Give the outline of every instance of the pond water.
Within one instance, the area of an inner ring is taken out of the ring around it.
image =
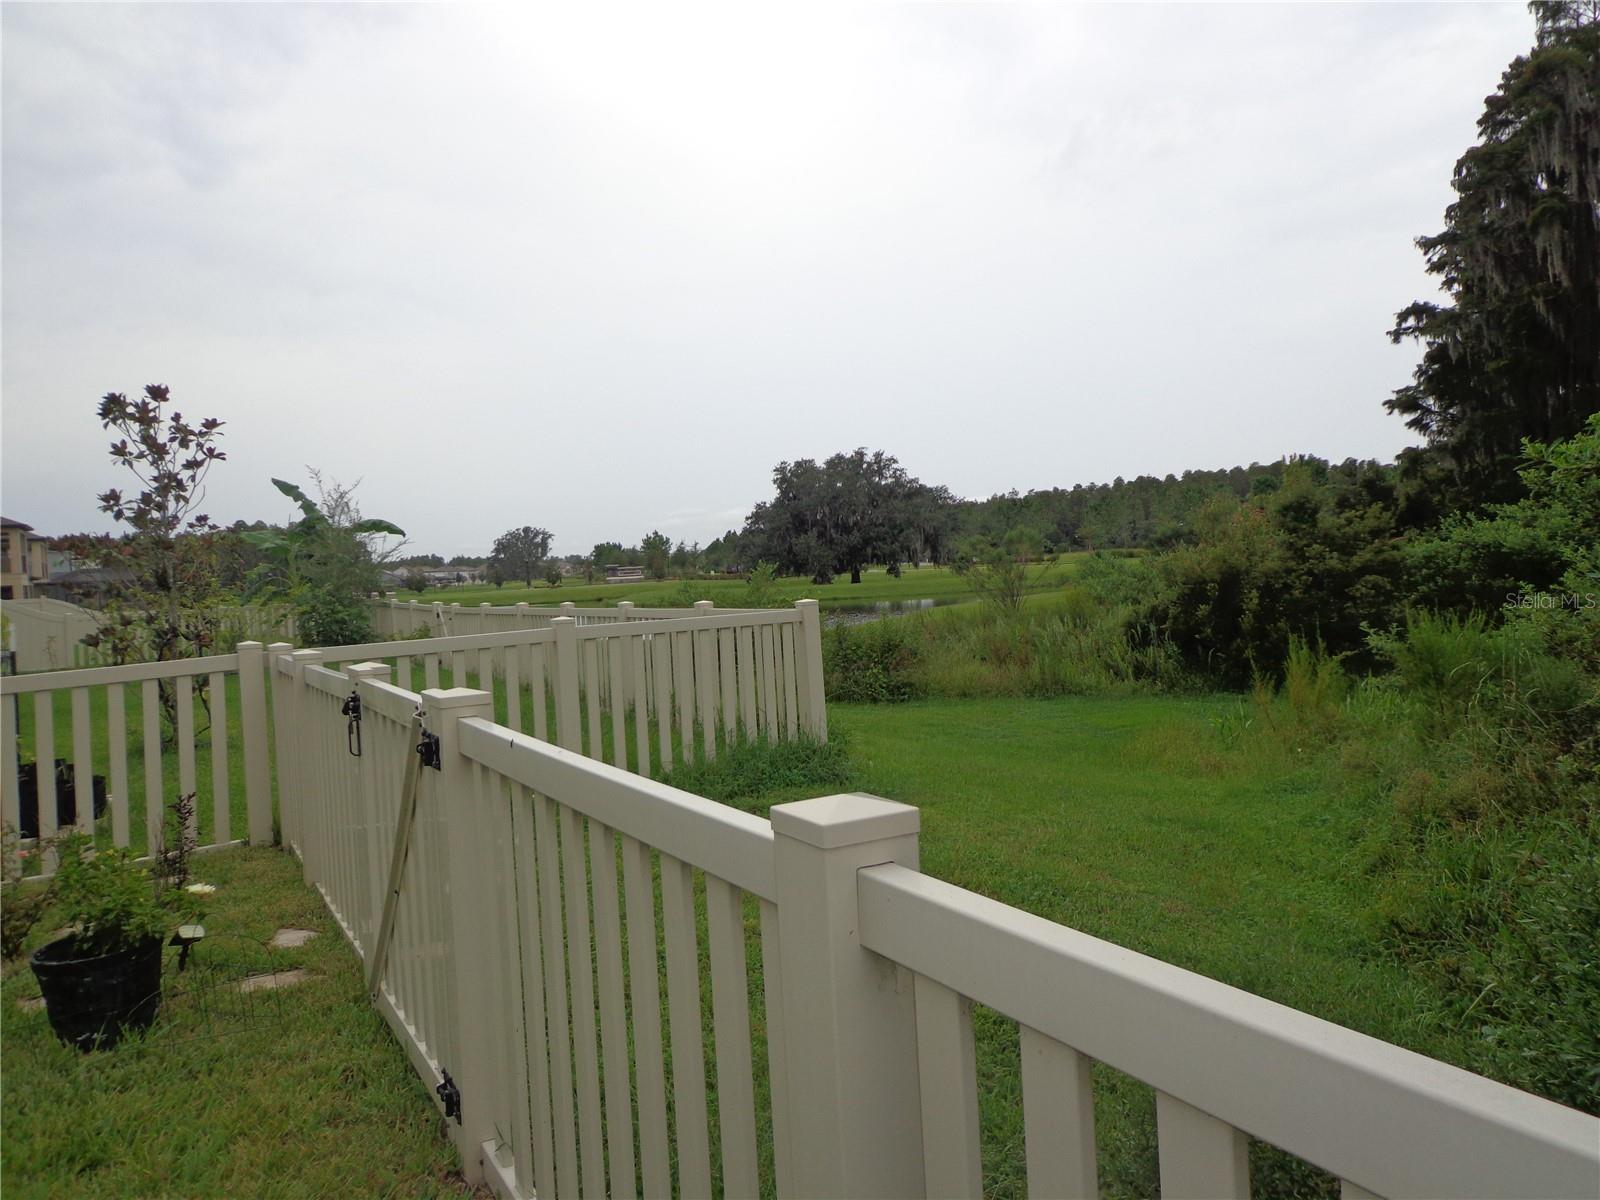
[[[857,603],[843,602],[825,606],[822,615],[824,627],[830,628],[847,625],[855,625],[943,606],[972,602],[971,596],[949,596],[951,597],[924,598]]]

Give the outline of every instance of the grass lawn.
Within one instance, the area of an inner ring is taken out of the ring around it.
[[[1142,698],[927,702],[888,706],[830,706],[830,726],[846,735],[865,790],[922,808],[921,867],[931,875],[1360,1031],[1448,1060],[1464,1061],[1448,1033],[1429,1020],[1441,1000],[1401,967],[1381,957],[1363,922],[1367,898],[1358,848],[1367,814],[1309,766],[1294,760],[1252,761],[1225,751],[1210,723],[1237,705],[1236,698]],[[984,1104],[986,1193],[1023,1195],[1021,1107],[1015,1026],[979,1010],[979,1055]],[[1097,1111],[1103,1191],[1115,1195],[1154,1195],[1157,1189],[1153,1092],[1097,1065]],[[1275,1152],[1253,1149],[1256,1195],[1337,1195],[1331,1180]]]
[[[162,1011],[150,1033],[107,1052],[84,1054],[58,1043],[43,1013],[20,1006],[39,991],[24,959],[6,965],[3,984],[4,1088],[3,1190],[8,1199],[27,1197],[227,1196],[232,1197],[372,1196],[436,1197],[468,1194],[441,1121],[406,1056],[366,997],[357,959],[302,878],[298,862],[280,850],[228,850],[196,859],[196,877],[218,885],[205,922],[210,935],[182,975],[167,950]],[[292,988],[240,995],[233,984],[246,975],[297,967],[310,977]],[[265,944],[280,926],[316,930],[320,935],[301,949],[267,950]],[[35,944],[50,938],[46,927],[35,931]]]
[[[480,585],[432,589],[420,594],[407,591],[397,593],[397,599],[476,605],[485,601],[498,606],[524,601],[534,606],[550,606],[569,601],[582,606],[612,606],[621,599],[647,607],[682,606],[684,588],[693,589],[697,598],[705,598],[727,607],[741,607],[746,587],[742,578],[684,581],[672,580],[622,584],[586,584],[580,577],[566,580],[559,588],[510,584],[503,587]],[[804,576],[784,577],[776,582],[787,598],[816,598],[826,607],[927,598],[969,598],[973,595],[967,581],[945,567],[906,568],[898,579],[881,567],[864,571],[861,584],[850,584],[848,573],[838,576],[832,584],[817,585]],[[1028,586],[1033,589],[1050,589],[1066,581],[1079,567],[1086,553],[1064,554],[1054,566],[1030,568]]]

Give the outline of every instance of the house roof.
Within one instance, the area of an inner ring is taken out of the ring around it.
[[[6,517],[0,517],[0,528],[15,528],[28,531],[34,529],[31,525]]]

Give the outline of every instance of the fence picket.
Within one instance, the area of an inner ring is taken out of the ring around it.
[[[21,826],[18,710],[21,706],[9,698],[0,699],[0,799],[3,803],[3,821],[8,828],[20,830]],[[20,847],[13,843],[7,843],[5,869],[7,874],[26,874],[19,859]]]
[[[755,657],[755,630],[751,627],[744,627],[735,631],[738,648],[737,655],[738,689],[740,700],[740,717],[742,721],[742,737],[747,740],[755,740],[758,732],[757,717],[757,695]]]
[[[189,820],[189,832],[194,833],[198,820],[198,798],[197,794],[193,678],[186,675],[176,679],[177,729],[176,735],[179,769],[179,795],[195,797],[194,811]]]
[[[671,684],[677,711],[681,753],[685,761],[693,762],[695,758],[694,714],[695,710],[694,671],[692,642],[693,634],[687,630],[672,635],[673,645],[673,671]]]
[[[1024,1024],[1019,1028],[1028,1188],[1031,1195],[1060,1197],[1064,1200],[1093,1200],[1098,1194],[1090,1059]]]
[[[711,1197],[711,1183],[701,1017],[701,1001],[692,868],[686,863],[663,852],[660,856],[662,902],[667,958],[668,1002],[672,1060],[673,1106],[676,1123],[680,1197]]]
[[[634,723],[636,773],[647,778],[651,775],[648,698],[644,648],[646,639],[635,634],[627,639],[631,661],[632,704]]]
[[[701,739],[701,753],[706,762],[716,757],[716,737],[718,672],[716,662],[716,639],[712,630],[702,629],[693,633],[693,648],[696,701]]]
[[[532,1130],[518,1130],[517,1175],[519,1182],[532,1179],[540,1196],[556,1196],[555,1170],[545,1003],[545,988],[538,889],[538,869],[534,837],[534,800],[523,788],[513,793],[512,819],[516,877],[516,897],[520,928],[524,1040],[522,1057]]]
[[[108,801],[111,811],[113,845],[121,847],[129,846],[129,816],[127,735],[124,684],[113,683],[106,686],[107,720],[107,736],[109,760],[109,793]],[[14,753],[7,762],[15,764]]]
[[[159,701],[159,685],[155,679],[144,680],[141,688],[145,783],[144,796],[146,847],[147,853],[155,853],[161,842],[164,785],[161,749],[161,717]]]
[[[923,1131],[923,1155],[927,1197],[982,1197],[982,1179],[975,1050],[970,1000],[920,973],[914,980],[918,1063]]]
[[[94,830],[92,731],[90,712],[90,698],[88,689],[80,687],[71,690],[71,740],[76,799],[75,824],[80,832],[93,836]]]
[[[556,843],[556,804],[550,798],[535,794],[534,802],[541,909],[542,942],[545,949],[545,975],[556,1152],[556,1195],[575,1195],[579,1193],[578,1140],[573,1094],[574,1082],[567,997],[559,849]]]
[[[652,640],[653,679],[655,691],[659,752],[659,769],[664,773],[671,770],[674,758],[672,744],[671,719],[672,708],[671,697],[671,680],[672,670],[670,636],[654,636]]]
[[[1192,1197],[1196,1200],[1250,1200],[1248,1140],[1243,1133],[1224,1122],[1158,1089],[1156,1093],[1156,1104],[1161,1191],[1164,1196]]]
[[[725,1196],[754,1197],[759,1195],[753,1079],[742,892],[721,879],[707,873],[705,881],[713,995],[713,1017],[717,1097],[723,1168],[723,1189]]]
[[[653,875],[649,848],[630,836],[622,835],[621,846],[626,903],[629,969],[635,1045],[641,1172],[645,1196],[658,1197],[671,1195],[671,1184],[660,1002]]]
[[[210,717],[210,744],[213,787],[213,842],[220,843],[232,840],[228,743],[228,713],[226,697],[226,676],[219,673],[209,675]]]
[[[599,977],[602,1050],[605,1090],[606,1135],[610,1172],[610,1196],[637,1195],[630,1095],[629,1052],[617,868],[617,845],[614,830],[597,821],[589,822],[591,876],[593,888],[596,957]]]
[[[604,761],[601,718],[601,685],[598,642],[591,638],[583,643],[582,689],[585,703],[588,742],[586,751],[587,757]]]

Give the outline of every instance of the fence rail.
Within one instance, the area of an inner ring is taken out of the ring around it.
[[[374,595],[370,603],[374,631],[386,636],[413,636],[424,631],[440,636],[502,632],[523,629],[547,629],[557,618],[570,617],[580,626],[613,624],[634,621],[666,619],[684,616],[684,608],[640,608],[630,601],[622,601],[614,606],[580,607],[570,601],[551,606],[538,606],[525,603],[497,606],[484,602],[474,606],[451,602],[400,601],[392,593],[382,599]],[[726,612],[744,611],[724,608]]]
[[[774,806],[769,820],[731,809],[497,723],[492,692],[460,687],[411,691],[386,683],[387,664],[328,669],[303,652],[290,658],[285,727],[305,762],[293,819],[308,879],[319,887],[372,975],[376,1003],[447,1110],[468,1176],[511,1198],[605,1195],[981,1196],[983,1175],[972,1004],[988,1005],[1019,1024],[1029,1194],[1091,1197],[1098,1190],[1090,1061],[1102,1061],[1156,1088],[1161,1189],[1166,1196],[1250,1196],[1246,1136],[1268,1141],[1338,1176],[1345,1196],[1592,1196],[1600,1179],[1600,1121],[934,880],[918,872],[918,810],[863,794]],[[362,703],[362,755],[353,757],[341,702],[353,691]],[[568,625],[561,656],[571,660],[584,632]],[[437,768],[410,765],[432,737]]]
[[[0,803],[5,824],[38,847],[18,846],[30,859],[12,864],[30,875],[51,875],[56,865],[50,841],[68,824],[88,836],[95,836],[97,808],[109,811],[108,843],[152,855],[164,844],[169,801],[177,795],[194,794],[196,809],[189,829],[201,848],[272,841],[272,796],[266,725],[264,651],[259,642],[244,642],[234,654],[174,661],[38,673],[0,678]]]

